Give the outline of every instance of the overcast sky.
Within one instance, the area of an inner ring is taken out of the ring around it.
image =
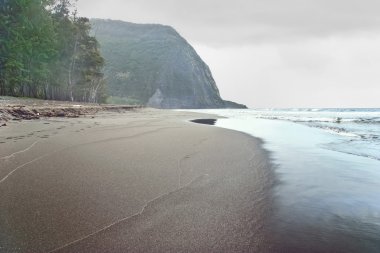
[[[158,23],[172,26],[190,42],[211,69],[223,98],[246,104],[250,107],[380,107],[380,0],[233,0],[229,1],[217,0],[79,0],[77,5],[80,16],[115,19],[139,23]]]

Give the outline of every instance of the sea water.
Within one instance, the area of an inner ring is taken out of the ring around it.
[[[277,184],[273,187],[273,213],[268,224],[269,234],[273,243],[273,252],[380,252],[380,109],[285,109],[235,110],[200,110],[202,112],[215,114],[226,117],[217,121],[216,126],[241,131],[262,139],[273,161]]]

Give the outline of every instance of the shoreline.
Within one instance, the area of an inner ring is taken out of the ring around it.
[[[211,117],[205,114],[147,109],[139,109],[122,113],[100,112],[95,117],[71,118],[51,118],[10,123],[10,127],[1,128],[1,142],[0,179],[0,252],[5,249],[11,250],[20,247],[13,252],[148,252],[167,251],[250,252],[269,247],[265,240],[265,221],[270,210],[271,192],[273,178],[270,161],[259,140],[240,132],[189,122],[189,120]]]
[[[311,250],[315,252],[376,252],[380,245],[380,228],[376,222],[379,217],[379,206],[376,198],[379,194],[379,161],[363,155],[348,154],[344,149],[347,144],[363,152],[371,150],[371,144],[376,145],[377,139],[364,141],[356,140],[346,136],[342,136],[311,124],[287,120],[273,120],[256,116],[262,113],[253,110],[244,114],[225,111],[215,112],[219,115],[230,117],[218,120],[217,125],[229,129],[239,130],[266,140],[263,147],[268,150],[275,172],[275,182],[272,190],[274,199],[272,216],[269,223],[272,252],[307,252]],[[302,114],[298,115],[292,111],[282,112],[278,110],[265,115],[276,115],[278,119],[284,116],[290,118],[289,113],[295,116],[312,119],[319,119],[324,116],[323,121],[317,124],[348,129],[361,129],[362,133],[371,133],[374,137],[378,136],[376,113],[356,112],[342,115],[344,123],[325,123],[336,117],[335,111]],[[363,125],[365,119],[373,124]],[[335,145],[337,149],[330,149],[329,145]],[[207,113],[213,113],[213,110],[208,110]]]

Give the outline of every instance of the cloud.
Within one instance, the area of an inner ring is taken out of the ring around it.
[[[252,107],[380,107],[378,96],[380,92],[380,14],[380,1],[376,0],[231,0],[159,0],[79,0],[78,5],[79,13],[83,16],[124,20],[139,23],[159,23],[172,26],[193,45],[200,55],[210,67],[223,97],[227,99],[247,104]]]
[[[328,39],[320,38],[314,38],[291,43],[287,42],[262,44],[254,44],[240,47],[214,48],[198,44],[194,46],[202,57],[210,66],[222,95],[225,99],[239,101],[253,107],[379,107],[380,77],[380,51],[377,47],[380,43],[380,36],[372,37],[358,37],[350,35],[334,36]]]
[[[105,18],[110,18],[142,23],[159,23],[171,25],[186,37],[198,43],[222,46],[224,45],[257,43],[280,40],[292,40],[301,37],[324,37],[344,33],[380,30],[380,17],[378,13],[380,6],[380,1],[376,0],[259,0],[236,0],[232,1],[206,0],[179,1],[175,0],[125,0],[115,0],[106,2],[101,0],[80,0],[78,6],[80,13],[87,16]]]

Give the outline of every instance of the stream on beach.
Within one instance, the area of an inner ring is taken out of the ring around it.
[[[293,109],[276,110],[268,109],[266,110],[196,110],[200,112],[209,113],[225,117],[217,120],[216,126],[241,131],[262,139],[264,143],[264,148],[268,150],[275,167],[276,184],[273,189],[274,201],[273,212],[270,222],[270,236],[275,248],[281,252],[380,252],[380,109]]]

